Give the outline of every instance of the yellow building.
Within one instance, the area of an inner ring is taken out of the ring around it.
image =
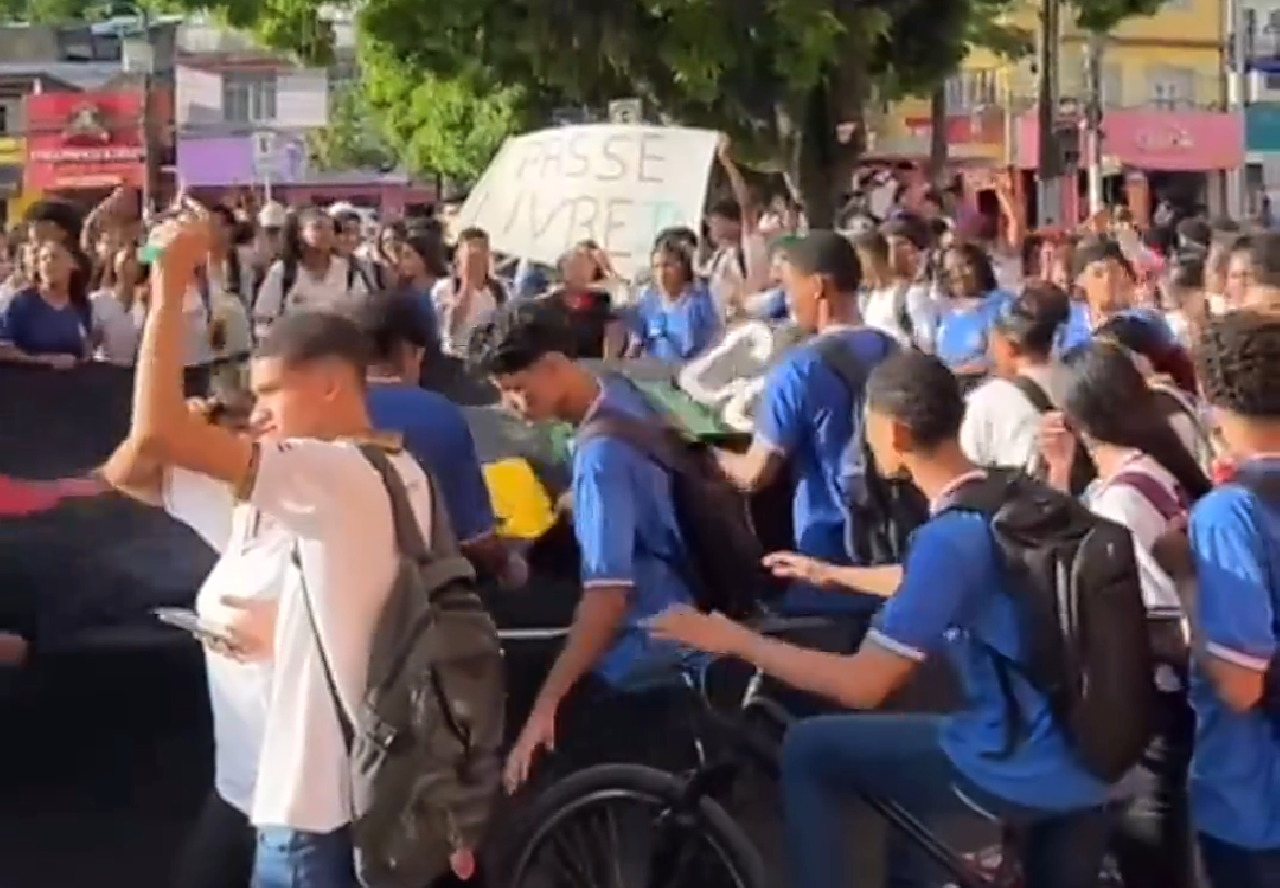
[[[1103,100],[1106,108],[1178,111],[1221,108],[1227,92],[1221,50],[1228,39],[1221,0],[1168,0],[1157,15],[1128,20],[1105,37],[1102,71]],[[1016,158],[1017,129],[1003,117],[1007,110],[1017,115],[1033,106],[1037,88],[1034,54],[1015,63],[1005,62],[986,51],[974,49],[964,63],[961,71],[948,82],[948,144],[953,158],[1004,163]],[[888,156],[927,156],[929,143],[929,101],[921,97],[899,102],[874,128],[873,153]],[[1081,101],[1085,98],[1085,52],[1088,35],[1075,27],[1070,6],[1063,2],[1064,31],[1061,46],[1061,92],[1064,99]],[[1037,40],[1040,4],[1028,3],[1013,14],[1009,23],[1025,28]]]

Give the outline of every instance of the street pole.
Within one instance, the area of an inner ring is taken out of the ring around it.
[[[1038,221],[1040,227],[1057,226],[1061,220],[1062,154],[1056,132],[1056,127],[1060,98],[1059,68],[1060,0],[1042,0],[1039,58],[1039,89],[1038,102],[1039,144]]]
[[[1250,48],[1250,40],[1245,28],[1244,3],[1240,0],[1228,0],[1226,10],[1233,60],[1230,73],[1229,99],[1232,113],[1244,117],[1249,101],[1249,76],[1247,58]],[[1241,219],[1245,214],[1247,201],[1246,196],[1246,178],[1243,166],[1229,170],[1226,175],[1227,189],[1227,212],[1232,218]]]
[[[1089,216],[1095,215],[1104,209],[1103,180],[1103,142],[1102,119],[1104,101],[1102,79],[1105,36],[1096,32],[1091,32],[1087,43],[1086,78],[1088,93],[1084,123],[1085,147],[1087,154],[1087,179]]]
[[[144,8],[139,8],[143,37],[148,47],[148,57],[142,73],[143,151],[144,173],[142,195],[142,206],[144,214],[155,212],[156,154],[154,143],[154,118],[152,97],[155,60],[155,45],[148,11]]]

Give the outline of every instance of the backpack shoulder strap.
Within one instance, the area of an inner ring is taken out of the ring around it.
[[[432,591],[441,588],[451,580],[474,578],[474,570],[470,563],[459,551],[448,514],[436,482],[430,472],[424,471],[431,499],[431,542],[429,547],[423,536],[403,481],[384,449],[374,444],[361,444],[359,448],[362,455],[378,473],[391,504],[393,524],[397,549],[403,557],[411,559],[421,567],[425,584]]]
[[[282,261],[281,298],[277,316],[283,316],[289,304],[290,295],[296,283],[298,268],[297,263],[286,259]]]
[[[666,471],[674,472],[680,470],[680,460],[669,439],[670,428],[661,422],[650,424],[620,411],[607,409],[601,411],[578,431],[579,440],[587,440],[597,437],[610,437],[625,443]]]
[[[1186,503],[1160,483],[1158,479],[1147,473],[1136,469],[1129,469],[1120,472],[1108,482],[1107,486],[1123,486],[1134,490],[1146,500],[1165,521],[1172,520],[1185,512],[1187,507]]]
[[[1034,380],[1024,374],[1019,374],[1010,380],[1039,413],[1043,414],[1053,411],[1055,407],[1044,388]]]
[[[821,362],[839,378],[851,395],[856,395],[864,387],[867,375],[865,366],[852,349],[832,337],[826,337],[818,340],[813,346]]]

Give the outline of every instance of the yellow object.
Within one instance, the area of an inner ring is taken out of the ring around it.
[[[526,460],[519,458],[511,458],[484,465],[482,469],[497,522],[499,534],[506,537],[530,540],[538,539],[552,527],[556,520],[554,506],[550,495]]]

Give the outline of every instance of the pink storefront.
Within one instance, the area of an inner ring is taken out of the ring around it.
[[[1192,202],[1207,202],[1209,175],[1241,167],[1245,160],[1243,117],[1235,113],[1201,110],[1115,109],[1104,113],[1102,155],[1106,178],[1104,190],[1110,204],[1119,200],[1127,181],[1142,175],[1155,199],[1164,196]],[[1029,175],[1038,167],[1040,136],[1038,116],[1033,110],[1018,119],[1018,166]],[[1064,196],[1064,218],[1080,218],[1084,184],[1082,172],[1079,189]],[[1088,142],[1081,142],[1085,159],[1089,156]]]

